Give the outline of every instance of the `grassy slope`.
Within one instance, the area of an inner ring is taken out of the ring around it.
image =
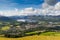
[[[45,32],[47,33],[43,33],[40,35],[52,36],[60,36],[60,32]]]
[[[29,36],[18,38],[8,38],[1,36],[0,35],[0,40],[60,40],[60,33],[52,32],[47,32],[45,33],[40,34],[42,35],[37,35]],[[55,35],[52,35],[53,34]],[[47,36],[46,37],[46,35],[47,35]]]
[[[42,33],[39,35],[50,36],[60,36],[60,32],[44,32],[46,33]],[[36,34],[37,33],[38,35],[39,31],[34,31],[36,32],[30,32],[25,34],[31,35],[29,34]]]
[[[39,35],[33,35],[35,36],[30,36],[19,38],[10,38],[0,37],[0,40],[60,40],[60,36],[41,36],[43,35],[39,36],[41,35],[37,36]]]

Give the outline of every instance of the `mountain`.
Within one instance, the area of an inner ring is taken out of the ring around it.
[[[30,16],[11,16],[10,18],[15,20],[22,19],[29,19]]]
[[[35,15],[31,15],[29,16],[12,16],[9,18],[16,20],[21,20],[19,19],[28,20],[26,21],[30,20],[34,20],[45,21],[56,21],[54,22],[59,21],[60,21],[60,15],[58,16],[47,15],[43,16],[45,15],[37,15],[39,16]]]
[[[8,17],[2,16],[0,16],[0,21],[5,22],[10,22],[14,20]]]

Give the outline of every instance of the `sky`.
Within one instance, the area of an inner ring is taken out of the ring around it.
[[[37,7],[42,3],[43,3],[44,0],[0,0],[0,9],[3,10],[5,9],[6,10],[17,8],[22,9],[20,8],[32,7]]]
[[[0,0],[0,15],[5,16],[15,16],[28,15],[51,15],[55,16],[60,15],[60,0]]]

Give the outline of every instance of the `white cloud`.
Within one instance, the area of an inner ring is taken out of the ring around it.
[[[31,7],[27,8],[26,8],[22,10],[18,10],[16,7],[15,10],[10,10],[4,11],[0,11],[0,15],[7,16],[14,16],[19,15],[17,16],[24,15],[33,15],[37,13],[38,13],[39,10],[37,9],[35,9]]]
[[[57,3],[53,6],[48,5],[47,3],[43,3],[42,6],[42,8],[38,8],[38,9],[31,7],[25,8],[21,10],[18,10],[16,7],[15,10],[10,10],[4,11],[0,11],[0,15],[7,16],[14,16],[19,15],[17,16],[24,15],[51,15],[55,16],[60,15],[60,2]]]
[[[46,8],[50,6],[46,3],[43,3],[42,6],[42,8]]]
[[[55,16],[60,15],[60,2],[57,3],[53,6],[48,5],[47,3],[43,3],[42,6],[41,12],[40,13],[42,12],[43,15],[51,15]]]
[[[37,10],[31,7],[27,8],[26,8],[20,11],[21,14],[26,15],[31,15],[36,14],[36,12]]]
[[[58,2],[55,6],[56,11],[57,10],[60,10],[60,2]]]
[[[14,16],[19,15],[18,12],[19,11],[13,10],[7,10],[5,11],[0,11],[0,15],[5,16]]]

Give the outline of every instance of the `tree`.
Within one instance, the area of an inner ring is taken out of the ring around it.
[[[5,31],[4,33],[5,37],[21,37],[25,35],[23,30],[22,32],[21,29],[20,29],[16,27],[11,27],[10,29]]]

